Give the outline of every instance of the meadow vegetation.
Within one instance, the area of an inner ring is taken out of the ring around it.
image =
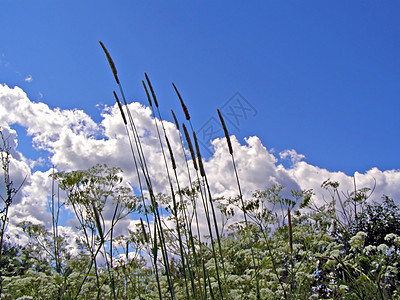
[[[3,170],[7,194],[2,197],[1,217],[0,286],[1,298],[12,299],[400,299],[400,210],[388,195],[373,202],[370,189],[365,188],[342,192],[339,183],[328,179],[321,184],[331,195],[330,199],[320,199],[310,190],[292,190],[290,197],[284,196],[283,187],[279,185],[256,191],[249,198],[243,195],[233,149],[225,122],[221,113],[217,110],[227,143],[227,155],[231,155],[237,186],[237,197],[215,198],[212,193],[196,136],[190,121],[191,116],[176,86],[172,84],[185,114],[185,122],[180,124],[172,110],[172,115],[177,129],[181,134],[181,153],[174,153],[167,136],[154,90],[146,73],[142,83],[154,117],[168,181],[167,193],[161,194],[155,191],[135,124],[128,107],[116,68],[105,46],[100,42],[107,58],[120,92],[113,92],[125,127],[138,180],[136,193],[123,179],[121,169],[100,163],[86,170],[52,173],[53,187],[49,200],[52,221],[51,228],[25,221],[18,225],[30,242],[23,245],[2,241],[8,218],[7,212],[18,189],[13,188],[8,169],[10,152],[5,137],[1,149]],[[60,231],[60,211],[65,206],[74,212],[78,235],[73,248],[69,242],[70,236]],[[176,160],[177,155],[183,156],[189,184],[184,187],[178,178]],[[133,215],[137,221],[124,236],[116,229]],[[59,197],[61,190],[65,197]]]

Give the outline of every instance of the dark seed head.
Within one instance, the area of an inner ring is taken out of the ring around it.
[[[195,132],[193,130],[193,137],[196,149],[197,156],[200,172],[201,176],[204,177],[205,177],[205,172],[201,156],[200,150],[197,139]]]
[[[171,108],[171,112],[175,123],[176,127],[178,130],[179,132],[180,128],[178,122],[173,110]]]
[[[189,149],[194,166],[195,170],[198,170],[198,166],[197,166],[195,154],[191,140],[186,127],[184,123],[182,123],[182,125],[184,132],[185,136]]]
[[[148,76],[145,72],[145,75],[147,83],[149,86],[154,102],[156,107],[158,108],[158,104],[155,93],[152,86]]]
[[[127,123],[124,112],[123,111],[121,104],[117,95],[115,91],[113,91],[114,96],[118,105],[121,115],[123,119],[124,124],[127,125]]]
[[[218,108],[217,110],[218,114],[220,119],[220,121],[222,125],[225,135],[228,146],[229,152],[232,156],[233,153],[233,150],[229,134],[225,123],[222,115],[219,110]]]
[[[102,48],[105,53],[110,66],[114,76],[117,83],[118,84],[120,83],[118,77],[116,68],[114,63],[108,51],[104,45],[100,40],[99,42]]]
[[[171,146],[167,137],[166,135],[165,137],[167,144],[170,154],[172,165],[172,166],[174,170],[176,169],[176,165],[174,157]]]
[[[149,242],[148,239],[144,224],[142,218],[140,218],[141,225],[143,233],[145,240],[147,243]]]
[[[190,120],[190,115],[186,106],[178,90],[174,84],[173,82],[172,84],[177,94],[181,104],[183,111],[185,115],[186,120]]]

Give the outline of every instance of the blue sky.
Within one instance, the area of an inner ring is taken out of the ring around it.
[[[319,206],[330,200],[330,194],[321,188],[321,183],[328,179],[339,182],[344,196],[353,191],[355,187],[375,189],[370,199],[379,200],[384,193],[400,203],[400,165],[400,122],[398,116],[400,109],[400,3],[395,1],[166,1],[54,1],[0,0],[0,127],[12,146],[11,177],[16,186],[27,178],[10,209],[9,236],[24,236],[16,225],[23,220],[51,227],[51,216],[49,211],[52,165],[58,170],[86,169],[98,163],[122,167],[124,180],[137,190],[138,181],[124,127],[112,91],[118,89],[98,40],[103,41],[113,58],[138,130],[155,192],[169,194],[167,177],[152,115],[141,82],[146,71],[155,89],[169,140],[175,157],[180,186],[188,186],[189,180],[178,134],[173,124],[170,109],[174,110],[179,120],[184,122],[184,116],[171,82],[175,83],[184,99],[203,148],[204,163],[213,197],[233,197],[237,195],[236,181],[223,133],[218,126],[217,107],[223,113],[232,137],[232,143],[244,198],[249,199],[255,190],[262,190],[277,184],[285,186],[284,197],[290,197],[289,189],[311,189],[316,193],[314,199]],[[79,235],[67,206],[63,210],[62,231],[72,238]],[[139,221],[133,216],[124,220],[119,229],[123,235]],[[0,172],[0,195],[5,191]],[[212,146],[206,134],[211,129],[213,139]],[[112,211],[112,203],[104,209]]]
[[[229,131],[243,144],[243,137],[258,136],[265,147],[278,153],[286,149],[294,149],[305,156],[308,163],[333,171],[342,171],[349,175],[376,167],[381,170],[400,169],[400,123],[398,115],[400,110],[400,3],[396,1],[220,1],[216,3],[209,1],[18,1],[1,0],[0,19],[0,83],[21,87],[32,101],[45,103],[52,108],[71,109],[82,109],[97,122],[103,120],[100,115],[103,105],[114,105],[112,91],[117,88],[98,41],[103,40],[115,62],[128,99],[147,104],[141,82],[146,71],[149,75],[158,97],[162,114],[165,119],[172,120],[170,112],[171,107],[183,122],[183,115],[171,82],[177,85],[191,113],[194,127],[199,129],[213,117],[217,117],[216,108],[221,107],[238,91],[254,109],[234,127],[228,122]],[[20,139],[23,131],[21,126],[19,145],[21,151],[28,156],[38,155],[30,150],[30,139]]]

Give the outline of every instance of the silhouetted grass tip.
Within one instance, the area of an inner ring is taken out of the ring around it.
[[[196,171],[198,170],[197,161],[196,163],[196,158],[192,143],[188,132],[186,127],[184,123],[182,123],[182,125],[184,132],[185,136],[188,146],[190,152],[194,167]]]
[[[110,66],[114,76],[117,83],[118,84],[120,84],[119,79],[117,74],[117,70],[113,61],[108,51],[104,45],[100,40],[99,42],[102,48],[105,53]]]
[[[181,104],[183,111],[185,115],[186,120],[190,121],[190,115],[186,106],[179,92],[174,83],[172,83],[173,86],[177,94]]]
[[[113,91],[114,96],[118,105],[121,115],[123,119],[124,124],[127,125],[127,121],[125,115],[123,111],[122,106],[117,95],[115,91]]]
[[[219,110],[218,108],[217,110],[218,114],[223,128],[227,143],[228,144],[229,152],[232,156],[233,153],[233,150],[229,134],[225,123],[222,115]]]
[[[151,92],[154,102],[155,105],[158,109],[158,104],[154,90],[152,86],[149,78],[146,72],[143,74],[145,74],[146,80]]]

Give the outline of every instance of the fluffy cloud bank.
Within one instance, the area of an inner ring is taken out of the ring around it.
[[[23,126],[33,141],[33,147],[47,151],[49,155],[49,166],[54,165],[57,170],[69,170],[86,169],[98,163],[121,167],[124,171],[124,178],[133,185],[137,185],[137,179],[129,143],[124,125],[117,106],[107,107],[102,114],[103,119],[99,125],[81,110],[63,110],[59,108],[52,109],[44,103],[37,103],[30,101],[25,92],[18,87],[10,88],[5,85],[0,85],[0,126],[3,133],[7,138],[13,154],[11,173],[16,186],[26,178],[22,189],[12,206],[10,213],[10,232],[15,232],[15,225],[24,220],[51,226],[51,218],[48,207],[49,198],[51,191],[51,168],[46,171],[35,171],[24,154],[16,150],[18,137],[13,125]],[[279,157],[289,159],[293,162],[289,168],[279,164],[279,160],[264,146],[258,137],[252,136],[241,143],[233,136],[232,142],[241,183],[245,196],[258,189],[264,189],[278,183],[290,189],[313,189],[320,199],[328,197],[327,192],[321,189],[321,183],[327,179],[338,181],[345,192],[354,190],[354,178],[341,172],[333,172],[311,165],[304,161],[304,156],[291,149],[281,152]],[[155,191],[168,193],[168,181],[161,150],[157,136],[157,131],[151,109],[138,103],[130,103],[129,107],[138,132],[140,136],[144,154],[146,158]],[[230,156],[224,138],[213,140],[214,153],[204,164],[214,196],[233,196],[237,194],[236,181]],[[400,199],[400,170],[382,171],[374,168],[363,174],[359,173],[354,174],[357,187],[375,187],[374,198],[380,198],[384,193],[396,199]],[[177,162],[177,172],[181,187],[188,185],[187,172],[178,132],[172,123],[163,121]],[[0,191],[4,192],[3,182]]]

